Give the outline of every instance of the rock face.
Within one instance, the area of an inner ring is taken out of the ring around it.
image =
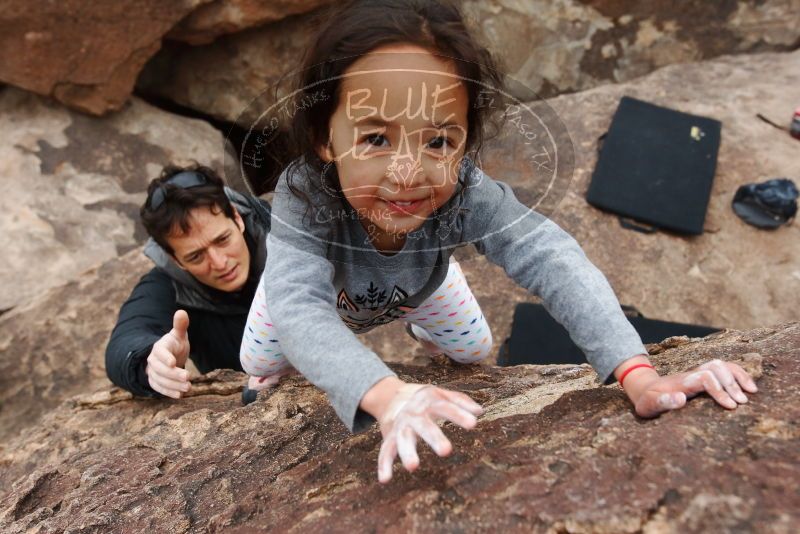
[[[120,108],[129,97],[139,72],[148,59],[159,49],[162,36],[196,7],[211,0],[183,0],[164,2],[153,0],[97,1],[67,0],[56,2],[41,0],[13,0],[4,2],[0,15],[0,80],[51,97],[76,109],[94,114],[100,114]]]
[[[165,113],[135,98],[125,110],[108,118],[96,119],[68,111],[37,96],[12,88],[0,89],[0,176],[3,181],[3,194],[0,200],[0,242],[5,252],[0,271],[0,310],[5,310],[28,300],[35,294],[73,279],[79,273],[130,250],[143,242],[145,233],[139,222],[139,208],[144,200],[147,183],[168,163],[185,164],[197,161],[222,170],[225,143],[221,134],[206,123]]]
[[[145,63],[160,49],[163,36],[195,44],[208,43],[220,36],[238,31],[242,34],[212,45],[221,52],[170,49],[149,70],[176,61],[161,84],[153,73],[144,77],[143,88],[210,115],[232,121],[276,79],[274,69],[292,70],[299,58],[293,51],[271,45],[271,40],[292,41],[291,49],[302,49],[308,43],[307,30],[288,37],[282,34],[294,27],[268,24],[255,31],[264,37],[254,38],[242,30],[314,10],[331,0],[283,0],[265,3],[256,0],[104,1],[87,3],[76,0],[59,2],[10,0],[4,4],[0,19],[0,81],[51,97],[78,110],[98,115],[120,108],[126,102]],[[701,60],[727,53],[793,49],[800,41],[800,5],[797,0],[726,0],[712,4],[699,1],[685,2],[679,11],[667,0],[651,0],[630,5],[612,0],[538,0],[514,3],[504,0],[465,0],[462,5],[482,39],[505,61],[509,73],[541,97],[585,89],[612,81],[625,81],[667,64]],[[236,88],[235,95],[225,96],[226,89]],[[203,94],[211,91],[219,93],[211,98]],[[236,51],[236,61],[225,58]],[[219,83],[222,70],[226,83]]]
[[[628,81],[666,65],[703,60],[726,54],[794,49],[800,44],[800,2],[796,0],[768,0],[761,2],[733,0],[712,3],[699,1],[683,2],[677,10],[673,1],[655,0],[632,3],[604,0],[537,0],[522,2],[502,0],[466,0],[460,4],[477,35],[503,62],[508,73],[522,84],[513,90],[518,98],[546,97],[587,89],[611,82]],[[299,68],[302,54],[313,32],[310,14],[225,37],[210,45],[196,48],[167,44],[146,67],[137,85],[142,91],[163,97],[216,118],[236,123],[246,128],[275,101],[270,91],[282,76]],[[199,9],[187,21],[202,13],[223,10],[215,3]]]
[[[260,0],[214,0],[210,3],[199,7],[183,20],[168,34],[167,38],[183,41],[195,45],[208,43],[222,35],[233,33],[256,26],[282,19],[288,16],[307,12],[330,2],[330,0],[275,0],[268,2]]]
[[[222,120],[233,122],[247,130],[264,111],[276,102],[275,84],[287,73],[297,68],[314,30],[305,16],[291,16],[272,24],[221,38],[209,45],[193,47],[169,42],[147,65],[137,82],[137,89],[144,94],[162,97]],[[288,76],[280,82],[279,98],[285,95],[292,80]]]
[[[711,3],[694,0],[681,3],[679,8],[669,0],[649,0],[632,3],[615,0],[536,0],[525,2],[510,2],[503,0],[466,0],[462,8],[478,25],[480,32],[505,63],[509,73],[544,98],[563,93],[587,89],[610,82],[628,81],[666,65],[704,60],[724,54],[794,49],[800,42],[800,3],[796,0],[768,0],[760,3],[747,0],[727,0]]]
[[[104,364],[105,346],[117,318],[120,307],[138,280],[153,265],[141,254],[141,246],[122,257],[111,260],[78,276],[73,281],[45,292],[23,305],[0,317],[0,444],[35,423],[44,413],[57,407],[65,398],[108,386]]]
[[[593,371],[585,366],[524,366],[508,369],[440,364],[426,368],[397,366],[400,376],[467,392],[487,409],[475,430],[446,429],[455,447],[453,456],[441,460],[428,451],[421,453],[421,467],[413,475],[400,471],[389,486],[380,486],[374,473],[380,440],[378,430],[349,436],[320,392],[300,378],[289,379],[248,407],[239,406],[240,374],[219,371],[197,380],[193,396],[179,401],[137,401],[114,389],[75,398],[46,415],[38,425],[6,444],[0,455],[0,526],[4,532],[139,532],[149,530],[176,532],[360,531],[471,532],[492,529],[533,532],[792,532],[800,518],[800,408],[795,401],[800,393],[800,323],[743,332],[728,332],[698,341],[676,338],[650,348],[661,372],[680,372],[712,357],[739,362],[758,380],[759,392],[734,411],[727,411],[705,396],[691,400],[685,408],[653,420],[638,419],[618,385],[597,387]]]

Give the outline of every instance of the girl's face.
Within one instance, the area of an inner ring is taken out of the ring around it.
[[[423,48],[408,44],[393,44],[380,47],[354,62],[342,77],[338,106],[330,119],[329,145],[318,150],[322,160],[335,163],[344,196],[356,211],[378,250],[395,251],[402,248],[407,233],[419,228],[432,213],[452,198],[457,184],[459,163],[464,154],[466,140],[468,95],[452,64],[436,57]]]

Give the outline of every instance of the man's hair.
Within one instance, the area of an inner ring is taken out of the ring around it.
[[[162,170],[161,175],[150,182],[147,192],[147,198],[140,211],[141,220],[148,234],[169,254],[175,253],[165,238],[178,227],[184,233],[188,233],[190,226],[189,216],[192,210],[203,207],[210,209],[214,214],[221,212],[228,218],[235,220],[235,211],[224,190],[224,181],[213,169],[197,165],[186,167],[168,165]],[[171,179],[181,173],[198,173],[201,182],[204,178],[205,184],[186,187],[170,183]],[[154,197],[160,200],[153,209]]]

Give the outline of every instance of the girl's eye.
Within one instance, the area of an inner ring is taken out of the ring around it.
[[[451,138],[443,135],[432,138],[428,143],[427,148],[432,150],[441,151],[447,151],[450,149],[455,147]]]
[[[446,142],[446,138],[443,136],[438,136],[430,140],[427,147],[434,149],[439,149],[443,148]]]
[[[379,147],[383,146],[383,140],[388,142],[385,136],[381,134],[374,134],[368,135],[365,139],[366,142],[373,146]]]

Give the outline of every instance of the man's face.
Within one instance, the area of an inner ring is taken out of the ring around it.
[[[180,267],[188,272],[203,284],[222,291],[231,292],[241,289],[247,281],[250,264],[250,253],[244,238],[244,223],[234,207],[235,220],[229,219],[221,210],[202,207],[191,210],[189,218],[189,232],[183,233],[179,227],[174,229],[166,239],[173,249],[174,257]]]

